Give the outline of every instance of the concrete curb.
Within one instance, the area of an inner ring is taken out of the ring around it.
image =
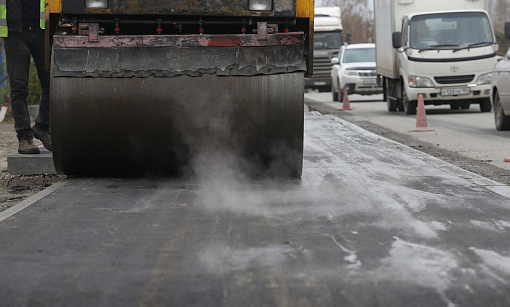
[[[1,212],[0,213],[0,222],[12,216],[30,206],[41,199],[54,192],[66,184],[68,182],[62,181],[58,181],[49,187],[34,195],[33,195],[19,203]]]

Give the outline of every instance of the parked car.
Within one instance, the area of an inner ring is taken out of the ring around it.
[[[346,86],[349,94],[354,94],[369,95],[382,93],[383,89],[377,85],[376,75],[375,50],[375,44],[371,43],[364,43],[362,44],[347,44],[342,46],[339,51],[338,57],[334,57],[331,61],[333,65],[331,76],[331,90],[333,100],[342,102],[344,98],[344,89]]]
[[[490,97],[493,108],[494,108],[495,122],[496,129],[503,131],[510,130],[510,47],[505,56],[495,64],[492,71],[491,84],[491,90]],[[505,22],[505,37],[510,39],[510,22]]]
[[[504,57],[494,65],[492,73],[491,86],[491,100],[494,110],[496,130],[510,130],[510,48]]]

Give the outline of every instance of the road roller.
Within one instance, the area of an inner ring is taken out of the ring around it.
[[[300,177],[302,172],[304,117],[304,78],[311,75],[313,62],[313,0],[47,0],[46,16],[47,65],[51,73],[51,89],[50,108],[54,163],[58,174],[85,176],[123,176],[193,174],[195,164],[208,158],[232,159],[234,167],[256,176]]]

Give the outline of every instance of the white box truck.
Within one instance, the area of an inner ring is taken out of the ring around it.
[[[337,56],[339,49],[342,44],[342,29],[341,10],[337,5],[336,7],[316,7],[314,11],[314,46],[313,69],[313,76],[305,79],[305,88],[316,90],[323,92],[331,90],[331,72],[332,66],[331,59]]]
[[[415,114],[419,94],[423,95],[425,105],[438,105],[449,104],[452,109],[468,109],[471,104],[479,104],[482,112],[491,112],[490,93],[491,69],[497,61],[497,52],[498,46],[495,42],[493,27],[485,8],[485,0],[374,0],[375,17],[376,67],[379,82],[383,87],[384,98],[390,111],[403,111],[407,114]]]

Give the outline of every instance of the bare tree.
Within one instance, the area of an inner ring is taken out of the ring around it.
[[[504,28],[504,23],[510,21],[510,0],[492,0],[488,2],[488,11],[494,25],[496,31],[503,34]]]
[[[373,31],[373,0],[316,0],[316,6],[339,6],[342,10],[342,17],[344,32],[344,39],[347,33],[351,33],[352,42],[365,42],[374,40],[371,36]],[[487,11],[488,11],[497,33],[503,41],[504,27],[505,22],[510,22],[510,0],[486,0]]]
[[[342,19],[344,38],[345,42],[348,33],[350,37],[351,42],[369,42],[373,41],[372,35],[373,29],[373,10],[370,4],[371,0],[322,0],[322,1],[315,3],[321,6],[339,6],[342,11]]]
[[[506,53],[510,45],[506,43],[502,43],[510,40],[504,37],[504,26],[505,22],[510,22],[510,0],[491,0],[487,2],[487,10],[491,18],[497,38],[500,43],[499,50],[498,54],[503,55]]]

